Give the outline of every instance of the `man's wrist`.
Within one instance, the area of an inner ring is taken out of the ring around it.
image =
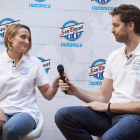
[[[110,111],[110,107],[111,103],[109,103],[108,106],[108,112],[111,113]]]

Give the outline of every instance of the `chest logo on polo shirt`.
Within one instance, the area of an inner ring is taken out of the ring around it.
[[[131,70],[135,71],[130,73],[132,74],[130,75],[140,75],[140,73],[137,71],[140,71],[140,59],[136,60],[132,65]]]
[[[21,68],[19,72],[20,76],[27,78],[30,78],[26,76],[29,74],[29,68]]]

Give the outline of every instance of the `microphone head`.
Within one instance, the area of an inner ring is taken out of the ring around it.
[[[64,72],[64,69],[63,64],[62,66],[61,64],[57,66],[58,73],[59,72]]]

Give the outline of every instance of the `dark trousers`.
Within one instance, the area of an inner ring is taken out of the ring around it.
[[[102,137],[101,138],[101,140],[140,140],[140,115],[134,114],[120,114],[104,112],[98,112],[88,108],[80,106],[76,106],[72,107],[66,107],[59,110],[57,112],[55,116],[55,121],[58,127],[63,134],[67,140],[93,140],[92,136],[90,135]]]

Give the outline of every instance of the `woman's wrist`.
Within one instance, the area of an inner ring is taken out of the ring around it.
[[[51,88],[58,90],[59,86],[58,87],[53,84],[52,84]]]

